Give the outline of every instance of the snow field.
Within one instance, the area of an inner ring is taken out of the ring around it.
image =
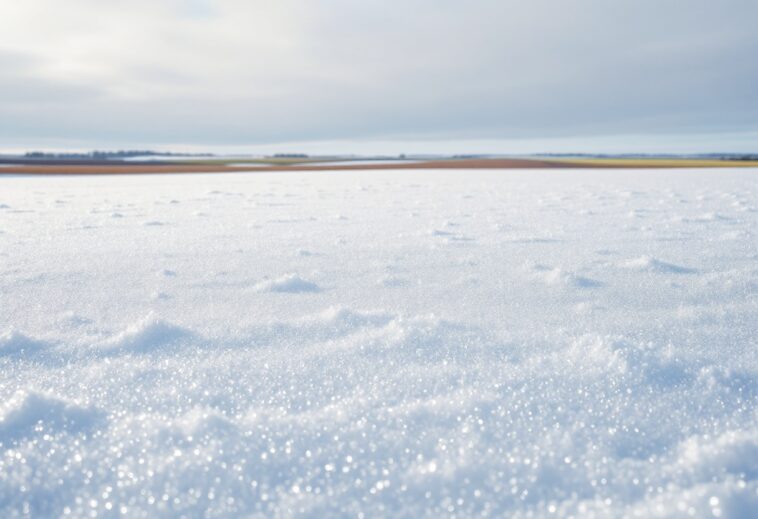
[[[758,171],[430,171],[106,177],[0,177],[0,512],[1,516],[204,517],[270,516],[437,517],[750,517],[758,507]]]

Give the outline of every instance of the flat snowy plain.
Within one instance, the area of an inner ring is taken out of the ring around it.
[[[529,171],[421,171],[86,177],[0,177],[0,516],[209,517],[265,516],[518,517],[755,517],[758,496],[758,170],[533,170]]]

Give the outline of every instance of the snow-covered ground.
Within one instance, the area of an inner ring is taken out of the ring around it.
[[[110,177],[0,177],[0,515],[170,517],[302,516],[395,517],[547,516],[604,517],[756,517],[758,491],[758,170],[535,171],[295,173]]]

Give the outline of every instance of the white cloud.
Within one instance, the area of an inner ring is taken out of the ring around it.
[[[95,0],[26,0],[5,6],[0,20],[1,139],[16,138],[225,143],[362,137],[427,138],[510,138],[610,133],[751,131],[758,129],[758,95],[753,91],[758,79],[758,39],[752,21],[758,18],[758,4],[747,0],[606,2],[599,0],[473,0],[467,3],[448,0],[365,1],[331,0],[133,0],[126,2]]]

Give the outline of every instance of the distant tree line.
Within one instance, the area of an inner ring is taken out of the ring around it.
[[[718,160],[741,161],[758,161],[758,154],[720,153],[686,154],[608,154],[570,153],[539,153],[534,156],[547,157],[574,157],[589,158],[612,159],[618,158],[631,159],[695,159]]]
[[[74,159],[87,160],[85,159],[100,160],[123,159],[137,157],[170,156],[189,156],[208,157],[213,155],[208,153],[202,154],[175,153],[173,152],[161,152],[149,150],[128,150],[108,151],[96,150],[91,152],[81,153],[53,153],[38,151],[33,151],[25,153],[25,158],[38,159]]]

